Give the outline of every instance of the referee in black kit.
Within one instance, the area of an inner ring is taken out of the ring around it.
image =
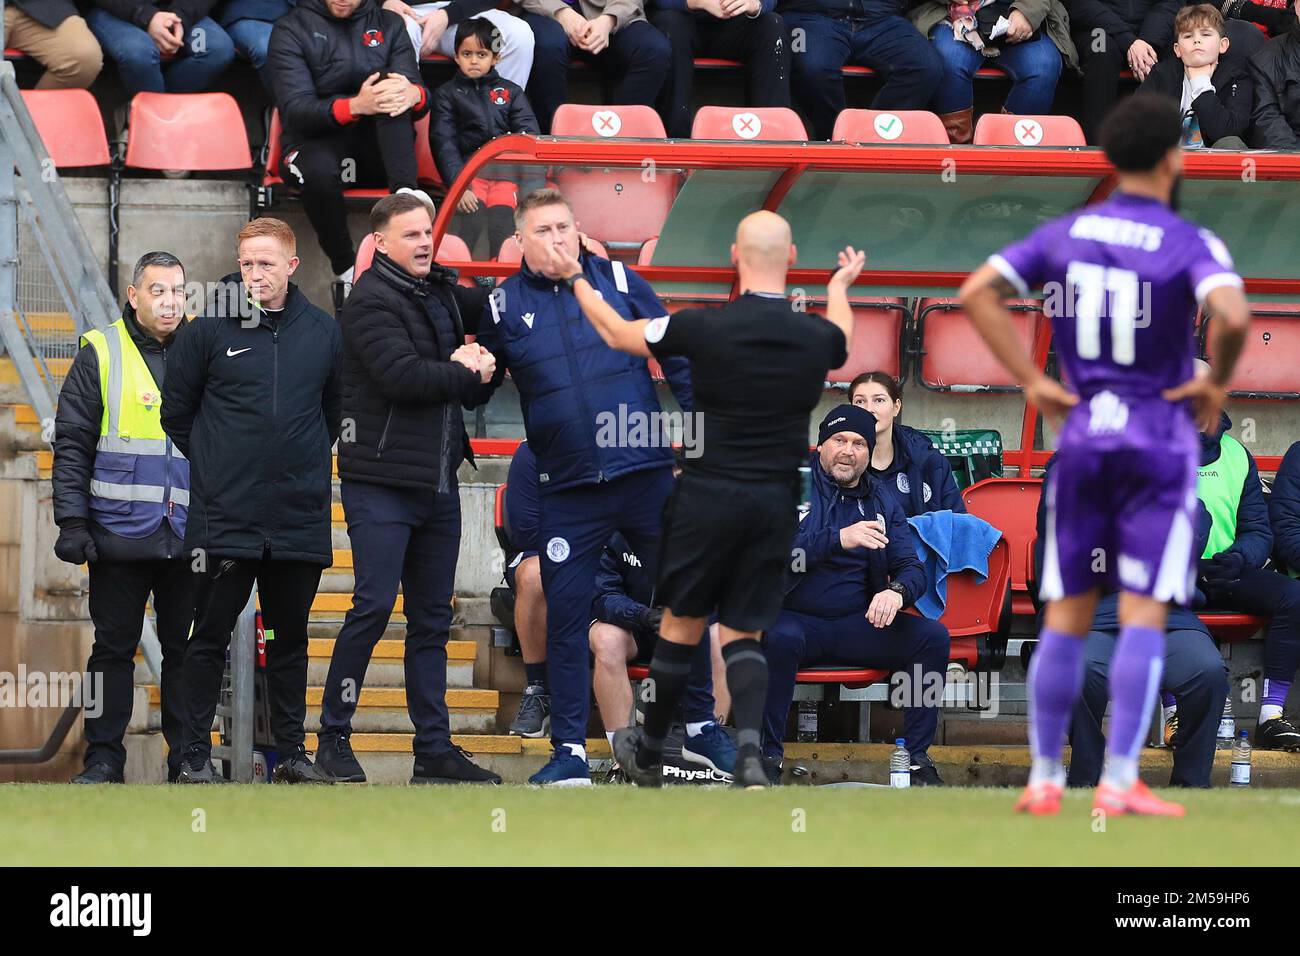
[[[702,430],[701,456],[685,460],[683,476],[665,507],[656,592],[665,610],[649,674],[655,694],[646,711],[644,728],[625,728],[614,735],[614,755],[631,780],[642,787],[661,784],[662,748],[674,708],[682,694],[706,620],[716,609],[733,709],[739,732],[734,784],[754,789],[768,785],[759,747],[768,671],[759,638],[779,617],[800,492],[799,469],[808,455],[808,418],[820,399],[827,371],[845,363],[853,331],[847,290],[861,272],[866,255],[849,247],[839,254],[839,267],[828,283],[827,321],[797,309],[786,296],[786,274],[797,258],[788,223],[775,213],[759,211],[741,220],[730,253],[743,294],[723,308],[681,310],[671,317],[627,321],[604,302],[583,277],[580,264],[556,245],[546,272],[565,276],[584,312],[609,346],[638,356],[688,356]]]

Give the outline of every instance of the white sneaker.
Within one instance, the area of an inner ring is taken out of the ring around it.
[[[424,203],[429,209],[431,218],[436,217],[436,207],[434,202],[427,192],[421,189],[409,187],[400,187],[395,194],[411,194]]]
[[[340,303],[349,296],[352,288],[354,272],[354,268],[350,267],[344,272],[334,276],[334,283],[341,287],[341,292]]]

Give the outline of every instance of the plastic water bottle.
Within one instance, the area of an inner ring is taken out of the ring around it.
[[[890,757],[890,786],[894,788],[905,788],[910,787],[910,773],[911,763],[910,752],[906,749],[904,738],[896,738],[896,747]]]
[[[1230,785],[1236,787],[1249,787],[1251,782],[1251,756],[1252,750],[1247,731],[1242,730],[1234,748],[1231,768]]]
[[[1232,749],[1234,745],[1235,729],[1231,697],[1226,697],[1219,727],[1217,732],[1216,749],[1223,750]]]
[[[799,700],[797,710],[797,731],[796,738],[798,742],[817,742],[819,737],[818,716],[818,702],[814,700]]]

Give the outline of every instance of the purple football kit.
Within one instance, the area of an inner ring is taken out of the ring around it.
[[[1243,285],[1223,244],[1212,233],[1182,219],[1161,201],[1119,192],[1106,201],[1045,224],[988,261],[1023,297],[1041,285],[1065,382],[1081,399],[1065,420],[1045,489],[1047,517],[1040,596],[1049,601],[1097,589],[1121,589],[1184,605],[1192,595],[1194,523],[1199,442],[1188,405],[1163,400],[1161,391],[1181,384],[1193,375],[1195,311],[1214,287]]]

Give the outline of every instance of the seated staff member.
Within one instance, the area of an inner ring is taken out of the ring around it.
[[[873,371],[858,375],[850,385],[848,392],[851,403],[872,413],[877,421],[875,443],[870,462],[870,474],[882,491],[889,494],[909,518],[925,512],[948,510],[964,513],[966,508],[947,458],[936,449],[929,438],[917,430],[902,424],[902,389],[893,377],[881,371]]]

